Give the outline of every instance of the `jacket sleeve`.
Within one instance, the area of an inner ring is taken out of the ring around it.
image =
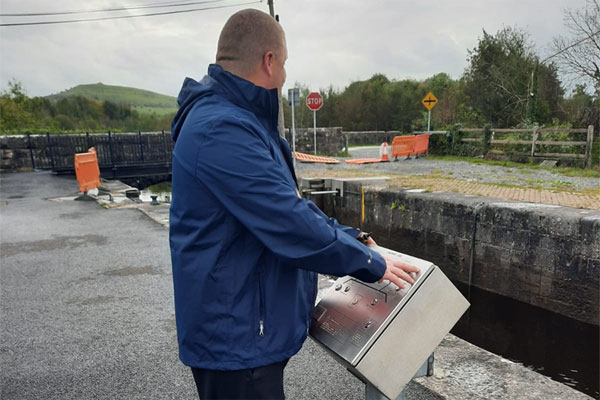
[[[344,232],[343,227],[334,220],[328,218],[310,202],[299,197],[291,178],[287,177],[288,171],[280,166],[274,159],[270,151],[281,151],[269,145],[267,141],[249,122],[235,116],[225,116],[216,121],[208,132],[203,133],[196,161],[196,176],[237,220],[249,230],[269,250],[295,267],[338,276],[350,275],[367,282],[377,281],[383,276],[386,267],[385,260],[377,253]]]
[[[361,230],[347,226],[341,224],[334,218],[329,217],[311,201],[308,201],[308,204],[311,210],[318,214],[327,220],[328,225],[334,228],[337,228],[354,238],[357,239],[359,234],[360,234]]]

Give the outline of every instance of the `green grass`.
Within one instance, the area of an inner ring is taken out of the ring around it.
[[[596,169],[585,169],[570,167],[544,167],[538,164],[526,163],[520,163],[509,161],[487,160],[479,158],[475,158],[454,156],[437,156],[429,155],[428,158],[437,160],[448,161],[463,161],[475,164],[482,164],[512,168],[520,170],[521,173],[534,173],[528,170],[546,170],[566,176],[577,177],[596,177],[600,178],[600,170]]]
[[[139,106],[135,106],[131,108],[141,114],[150,114],[154,113],[155,114],[159,117],[166,115],[172,114],[173,115],[177,112],[178,108],[165,108],[157,107]]]
[[[167,192],[171,192],[172,188],[171,187],[171,183],[169,182],[162,182],[148,187],[144,190],[150,191],[156,193]]]
[[[129,104],[135,109],[142,113],[153,112],[162,115],[176,111],[178,107],[175,97],[164,95],[146,90],[128,87],[98,84],[91,84],[79,85],[54,95],[46,96],[52,100],[56,100],[67,97],[74,96],[81,96],[102,102],[107,101],[122,104]]]

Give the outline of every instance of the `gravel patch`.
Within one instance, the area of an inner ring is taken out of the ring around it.
[[[475,164],[464,161],[454,161],[436,160],[425,157],[413,159],[399,159],[399,161],[392,162],[358,165],[344,163],[348,158],[339,158],[341,164],[319,164],[297,163],[296,166],[299,176],[316,171],[339,171],[346,170],[363,172],[369,172],[376,174],[423,175],[437,175],[472,182],[494,184],[502,184],[549,189],[559,188],[574,191],[589,189],[596,189],[600,187],[600,179],[595,177],[571,177],[544,169],[515,168],[483,164]],[[350,148],[351,158],[379,158],[379,147]]]

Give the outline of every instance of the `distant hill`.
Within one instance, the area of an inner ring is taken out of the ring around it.
[[[162,115],[177,112],[178,106],[175,97],[164,95],[146,90],[128,87],[107,85],[100,83],[92,84],[79,85],[72,88],[53,95],[47,96],[47,98],[56,100],[67,97],[74,96],[81,96],[102,102],[107,101],[123,104],[130,104],[133,109],[141,113],[149,114],[154,112],[158,115]]]

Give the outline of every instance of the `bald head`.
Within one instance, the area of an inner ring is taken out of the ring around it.
[[[238,12],[230,17],[223,28],[219,39],[216,59],[216,63],[231,73],[245,78],[253,74],[260,65],[266,52],[272,51],[276,58],[285,57],[285,38],[283,30],[277,21],[266,13],[253,9],[247,9]]]

